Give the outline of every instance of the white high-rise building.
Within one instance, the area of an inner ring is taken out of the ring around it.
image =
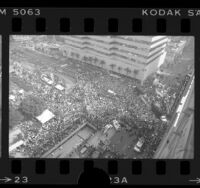
[[[143,82],[149,75],[158,70],[159,66],[163,63],[166,54],[165,49],[166,44],[169,39],[165,36],[98,36],[88,35],[84,36],[74,35],[68,36],[60,36],[65,40],[65,44],[62,48],[63,54],[74,58],[83,59],[85,62],[90,63],[115,72],[139,79]]]

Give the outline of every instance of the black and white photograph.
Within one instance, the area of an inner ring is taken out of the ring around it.
[[[93,35],[10,35],[9,54],[9,158],[89,158],[138,159],[194,159],[194,84],[195,80],[194,69],[194,36],[165,36],[159,35],[155,36]]]

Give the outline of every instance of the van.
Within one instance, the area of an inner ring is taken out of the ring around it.
[[[143,137],[139,138],[139,139],[135,146],[134,145],[134,150],[137,152],[141,152],[141,149],[145,141]]]

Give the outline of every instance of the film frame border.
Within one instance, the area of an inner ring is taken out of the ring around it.
[[[72,180],[71,183],[77,183],[78,180],[73,179],[72,175],[77,177],[78,173],[82,171],[85,163],[87,164],[85,168],[89,165],[102,168],[112,176],[125,177],[129,179],[128,184],[139,184],[144,181],[144,176],[147,184],[169,183],[166,176],[172,180],[172,184],[192,184],[186,180],[194,178],[200,174],[196,164],[200,162],[200,147],[197,145],[200,129],[195,126],[195,154],[194,159],[190,160],[184,159],[179,160],[161,159],[154,159],[150,160],[142,159],[141,160],[121,159],[112,160],[102,159],[73,159],[62,160],[56,159],[8,159],[8,131],[6,127],[8,120],[6,120],[6,112],[8,112],[8,106],[6,107],[8,92],[7,84],[9,69],[8,65],[9,61],[9,35],[27,34],[34,34],[38,35],[45,34],[49,35],[54,34],[67,35],[72,34],[89,35],[93,34],[98,35],[156,35],[195,36],[195,69],[196,71],[199,59],[198,52],[200,48],[200,39],[198,35],[200,29],[196,28],[198,21],[198,17],[188,18],[187,16],[179,17],[144,17],[139,14],[141,10],[132,8],[128,9],[98,9],[94,10],[85,8],[79,9],[57,9],[49,9],[41,8],[43,13],[39,17],[35,16],[13,16],[9,15],[4,18],[0,17],[0,21],[5,27],[0,29],[0,33],[2,36],[2,51],[4,55],[2,57],[2,84],[5,89],[2,95],[3,104],[2,109],[2,142],[3,146],[0,162],[2,166],[7,168],[4,172],[7,176],[11,175],[31,174],[31,183],[42,183],[46,184],[49,181],[43,182],[44,177],[47,181],[50,173],[48,169],[53,166],[56,168],[58,173],[69,174],[59,183],[64,184],[68,181]],[[68,167],[65,173],[58,166],[63,163]],[[79,167],[79,172],[71,170],[74,166]],[[147,174],[148,169],[154,169],[151,175]],[[194,92],[198,92],[198,88],[196,83]],[[198,75],[195,74],[195,79],[198,83]],[[198,104],[198,98],[195,98],[195,103]],[[128,171],[128,174],[123,174],[123,171]],[[52,10],[56,14],[50,14]],[[170,169],[173,167],[176,171]],[[37,167],[42,165],[44,167]],[[148,27],[150,23],[151,27]],[[29,170],[30,166],[32,170]],[[12,8],[7,8],[11,10]],[[66,25],[68,25],[66,30]]]

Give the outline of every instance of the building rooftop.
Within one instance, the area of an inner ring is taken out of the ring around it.
[[[35,118],[38,120],[43,124],[55,117],[55,116],[52,112],[47,109],[43,111],[41,115],[40,115]]]

